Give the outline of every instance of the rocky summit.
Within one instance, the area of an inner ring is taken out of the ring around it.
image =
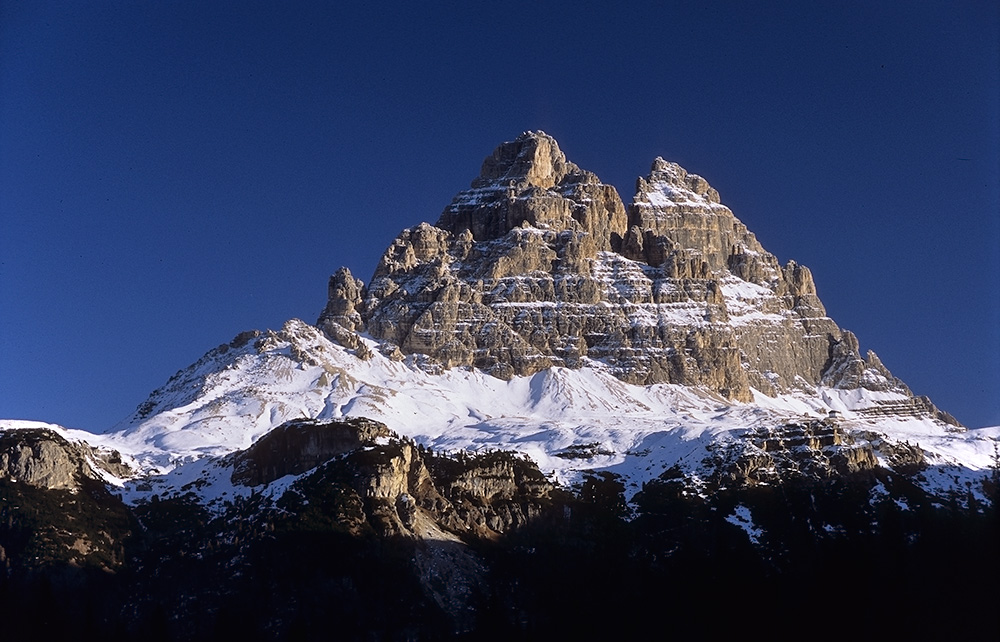
[[[566,159],[553,137],[532,131],[503,144],[484,160],[479,176],[447,206],[435,225],[423,224],[404,230],[386,251],[367,286],[343,267],[330,280],[328,302],[317,323],[331,338],[351,346],[360,345],[356,332],[378,339],[385,354],[422,355],[424,365],[446,368],[473,366],[503,379],[528,375],[556,366],[579,368],[601,362],[623,381],[636,384],[670,383],[705,386],[734,401],[751,401],[751,387],[768,395],[824,386],[910,393],[904,384],[891,375],[872,351],[862,359],[856,338],[827,316],[808,269],[791,261],[783,266],[732,213],[705,179],[661,158],[654,159],[649,175],[638,179],[631,205],[625,207],[616,189]]]

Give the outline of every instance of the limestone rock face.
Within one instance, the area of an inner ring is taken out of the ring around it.
[[[459,193],[441,216],[436,227],[455,233],[468,229],[475,241],[486,241],[498,238],[525,222],[539,229],[578,230],[589,233],[602,250],[611,250],[613,239],[620,239],[625,232],[627,219],[624,207],[616,190],[602,183],[593,173],[585,171],[568,161],[554,139],[543,132],[526,132],[513,141],[502,144],[484,161],[480,175],[469,189]]]
[[[317,324],[333,339],[355,348],[357,331],[382,340],[385,353],[420,355],[419,362],[439,367],[474,366],[504,379],[553,367],[607,366],[620,379],[635,384],[670,383],[706,386],[733,400],[751,400],[751,387],[768,395],[822,384],[908,392],[875,357],[861,359],[856,341],[827,317],[809,269],[790,260],[784,267],[720,201],[719,193],[702,178],[658,157],[647,177],[638,179],[636,193],[627,212],[614,188],[569,161],[552,138],[541,132],[528,132],[498,147],[485,161],[471,188],[458,194],[434,226],[424,223],[403,231],[383,256],[366,288],[343,269],[331,278],[329,301]]]
[[[877,448],[868,440],[858,439],[832,421],[815,420],[805,424],[790,424],[748,433],[746,441],[734,443],[722,459],[717,473],[740,485],[779,483],[800,477],[823,479],[873,470],[878,466],[876,455]]]
[[[4,434],[0,452],[0,477],[22,482],[39,488],[50,489],[66,489],[75,488],[78,484],[78,476],[82,474],[82,463],[70,444],[54,433],[41,430],[26,430]]]
[[[353,276],[347,268],[341,268],[330,280],[329,289],[328,306],[324,313],[333,322],[349,330],[354,330],[362,325],[362,321],[357,309],[363,298],[364,284]]]
[[[637,180],[636,193],[629,211],[629,226],[651,234],[651,238],[665,237],[671,241],[674,247],[688,250],[701,256],[711,270],[716,271],[729,267],[731,255],[738,254],[745,265],[757,267],[755,283],[767,277],[773,277],[778,268],[776,259],[765,252],[756,239],[720,200],[718,192],[699,176],[689,173],[677,164],[658,158],[654,160],[649,176]],[[759,257],[755,262],[749,259]],[[737,274],[743,278],[749,275]]]
[[[0,479],[23,483],[33,487],[48,490],[78,491],[83,478],[100,479],[99,475],[92,466],[97,466],[114,475],[125,477],[131,472],[121,460],[117,452],[102,452],[83,443],[71,443],[55,432],[47,429],[21,429],[0,432]]]

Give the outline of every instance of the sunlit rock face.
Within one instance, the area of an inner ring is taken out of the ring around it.
[[[25,430],[17,432],[4,433],[0,442],[0,478],[23,483],[39,488],[48,489],[77,489],[84,469],[82,459],[73,446],[51,431],[39,430]]]
[[[358,331],[383,341],[386,354],[415,355],[428,367],[474,366],[502,378],[530,374],[554,366],[577,368],[601,362],[622,380],[635,384],[670,383],[707,386],[731,400],[751,400],[751,387],[770,395],[794,389],[809,389],[823,381],[843,386],[906,391],[876,359],[861,359],[854,342],[827,316],[808,268],[789,261],[784,267],[727,208],[706,180],[658,157],[647,176],[639,179],[632,203],[626,209],[615,189],[566,159],[555,140],[542,132],[527,132],[488,155],[470,189],[459,192],[434,226],[424,223],[403,231],[386,251],[367,286],[343,269],[331,278],[330,297],[318,324],[331,338],[350,345]]]
[[[113,475],[123,475],[128,473],[128,469],[122,462],[117,452],[103,452],[82,443],[72,443],[52,430],[43,428],[25,428],[0,432],[0,480],[23,484],[40,489],[79,492],[85,479],[102,479],[101,471]]]
[[[526,132],[513,141],[501,144],[484,162],[479,177],[474,180],[470,189],[460,192],[442,214],[436,226],[456,234],[468,229],[475,241],[487,241],[504,236],[512,229],[526,223],[538,229],[582,231],[591,236],[598,250],[610,250],[614,238],[620,239],[626,230],[627,216],[620,197],[613,187],[602,183],[595,175],[567,161],[555,140],[542,132]]]

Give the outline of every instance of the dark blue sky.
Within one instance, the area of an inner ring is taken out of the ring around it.
[[[327,276],[343,264],[367,281],[382,251],[402,228],[435,219],[457,191],[466,188],[493,147],[527,129],[541,129],[555,136],[570,159],[615,185],[628,203],[636,179],[659,154],[705,177],[772,253],[810,266],[829,314],[907,383],[970,426],[1000,424],[1000,18],[995,2],[897,2],[781,3],[546,3],[444,4],[197,2],[2,3],[0,25],[0,417],[37,419],[99,431],[120,420],[173,373],[244,329],[278,327],[291,316],[314,322],[325,302]]]

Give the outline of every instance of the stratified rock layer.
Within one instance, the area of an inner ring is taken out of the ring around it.
[[[426,223],[404,230],[387,250],[367,287],[343,268],[331,278],[328,303],[317,324],[333,339],[355,348],[359,331],[383,341],[387,354],[426,355],[420,362],[441,367],[474,366],[502,378],[526,375],[554,366],[581,367],[600,361],[625,382],[644,384],[664,382],[706,386],[733,400],[751,400],[751,387],[769,394],[821,384],[908,392],[871,353],[867,360],[860,357],[856,339],[827,317],[808,269],[791,261],[783,266],[730,211],[704,179],[662,159],[655,159],[649,176],[639,179],[632,204],[626,209],[615,189],[567,160],[554,139],[541,132],[526,132],[490,154],[470,189],[459,193],[433,226]]]

